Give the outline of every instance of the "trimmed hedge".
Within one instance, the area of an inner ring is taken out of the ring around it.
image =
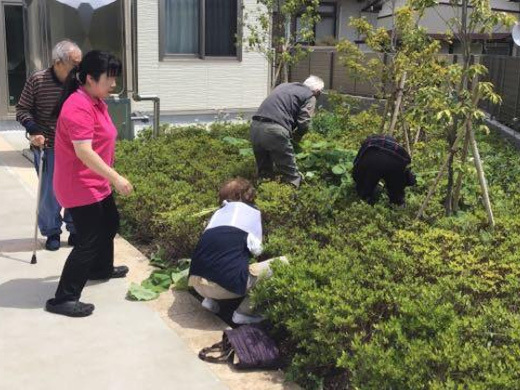
[[[307,388],[413,389],[518,389],[520,381],[520,320],[518,298],[520,287],[520,217],[520,158],[516,150],[495,136],[481,136],[479,145],[484,162],[497,224],[493,231],[487,228],[476,176],[472,166],[456,167],[469,175],[462,192],[463,208],[456,217],[443,217],[442,190],[433,198],[424,221],[415,221],[414,217],[443,159],[446,148],[443,140],[433,137],[415,147],[413,167],[418,177],[418,185],[407,193],[406,209],[389,208],[385,194],[374,207],[359,201],[354,192],[349,172],[354,154],[365,136],[378,131],[379,117],[372,111],[353,116],[340,106],[336,113],[320,112],[313,122],[314,131],[303,139],[298,161],[308,181],[299,190],[274,182],[260,183],[257,203],[263,214],[266,239],[265,258],[284,254],[290,256],[291,266],[278,266],[274,277],[259,286],[253,298],[272,322],[283,341],[283,349],[292,359],[287,375]],[[254,161],[247,144],[248,125],[216,124],[210,131],[201,128],[171,129],[157,140],[152,140],[148,133],[136,141],[118,143],[117,168],[133,182],[136,190],[129,198],[118,197],[126,234],[134,240],[163,247],[171,258],[189,257],[208,217],[200,211],[216,206],[217,188],[225,180],[238,174],[254,180]]]

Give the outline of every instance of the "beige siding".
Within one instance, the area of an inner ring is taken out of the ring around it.
[[[159,61],[159,9],[158,0],[139,0],[138,13],[138,44],[139,94],[157,94],[161,100],[161,112],[171,112],[208,111],[226,109],[247,110],[257,108],[267,94],[268,88],[268,64],[265,58],[260,54],[243,51],[242,62],[235,59],[212,60],[192,59],[167,60]],[[137,103],[135,109],[146,111],[151,111],[151,103]],[[246,9],[256,6],[256,0],[243,0]]]
[[[455,17],[460,17],[460,8],[456,9],[449,5],[440,4],[434,9],[428,9],[425,14],[420,24],[424,27],[431,33],[444,33],[449,29],[445,21]],[[393,29],[393,17],[384,17],[392,14],[392,1],[388,1],[383,7],[378,16],[378,26],[388,29]],[[511,2],[507,0],[492,0],[491,4],[493,8],[503,11],[508,11],[517,12],[512,15],[518,16],[518,12],[520,11],[520,5],[517,3]],[[405,5],[404,0],[395,0],[395,10]],[[494,32],[508,32],[509,29],[501,27],[497,27]],[[471,14],[471,7],[469,11]]]
[[[348,26],[350,17],[365,17],[375,26],[389,29],[393,29],[393,10],[396,10],[406,5],[406,0],[392,0],[384,2],[382,9],[379,13],[362,13],[361,9],[367,6],[370,1],[359,2],[355,0],[340,0],[341,7],[339,13],[339,38],[345,38],[353,41],[359,38],[356,32],[353,28]],[[453,8],[448,5],[441,4],[436,7],[436,10],[431,9],[427,10],[421,22],[421,26],[427,28],[430,33],[444,33],[448,30],[445,21],[456,16],[458,13],[460,16],[460,10],[453,12]],[[519,16],[520,8],[520,4],[506,0],[491,0],[491,4],[494,9],[504,11],[512,11],[514,16]],[[497,28],[495,32],[506,32],[509,30],[502,28]]]
[[[456,9],[449,5],[441,5],[436,6],[436,9],[428,9],[425,14],[420,24],[424,27],[431,33],[444,33],[449,29],[445,22],[453,18],[460,18],[460,8]],[[518,11],[520,8],[518,4],[512,3],[505,1],[492,1],[493,7],[503,10]],[[382,26],[391,29],[393,23],[392,18],[379,19],[379,26]],[[497,27],[494,32],[508,32],[509,29],[502,27]],[[470,8],[469,13],[471,14],[472,10]],[[381,11],[381,16],[383,15]]]

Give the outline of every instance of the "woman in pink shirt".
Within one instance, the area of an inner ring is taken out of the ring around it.
[[[106,103],[102,100],[107,97],[115,86],[116,79],[121,73],[121,62],[109,53],[98,51],[91,51],[85,55],[78,68],[73,69],[68,77],[63,95],[55,111],[59,115],[56,128],[55,155],[54,190],[59,203],[70,211],[77,230],[77,242],[65,264],[55,296],[46,302],[46,310],[53,313],[76,317],[83,317],[92,314],[95,305],[80,302],[80,297],[87,280],[96,280],[125,277],[129,268],[125,266],[113,267],[114,251],[113,241],[119,225],[119,214],[112,195],[111,184],[122,196],[132,193],[132,184],[112,168],[117,131],[109,115]]]

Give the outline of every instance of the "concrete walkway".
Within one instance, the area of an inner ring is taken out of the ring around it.
[[[38,265],[30,264],[37,178],[33,168],[20,152],[26,145],[20,133],[1,132],[0,137],[0,390],[25,389],[100,389],[119,390],[166,388],[183,389],[209,389],[216,390],[228,388],[215,375],[185,344],[183,340],[167,325],[150,305],[124,300],[129,280],[122,279],[101,283],[89,283],[83,292],[83,301],[96,304],[96,310],[91,317],[77,319],[54,315],[42,310],[46,299],[53,296],[65,260],[70,250],[66,245],[56,252],[38,250]],[[121,258],[122,252],[116,248],[116,264],[126,263]],[[61,239],[66,242],[66,232]]]

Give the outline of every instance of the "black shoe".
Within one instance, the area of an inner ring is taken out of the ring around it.
[[[111,278],[122,278],[126,277],[127,273],[129,272],[129,268],[126,266],[116,266],[113,271],[112,274]]]
[[[68,238],[68,245],[72,247],[74,247],[76,244],[76,235],[71,233]]]
[[[93,304],[84,303],[79,301],[67,301],[60,303],[56,304],[54,298],[47,300],[45,308],[48,312],[67,316],[72,317],[85,317],[91,315],[95,308]]]
[[[89,277],[89,280],[105,280],[115,278],[122,278],[126,277],[127,273],[129,272],[129,268],[126,266],[115,266],[113,269],[112,274],[109,276],[100,276],[96,275],[92,276]]]
[[[55,234],[55,235],[48,236],[48,237],[46,241],[45,248],[50,251],[57,251],[60,247],[60,236],[59,234]]]

